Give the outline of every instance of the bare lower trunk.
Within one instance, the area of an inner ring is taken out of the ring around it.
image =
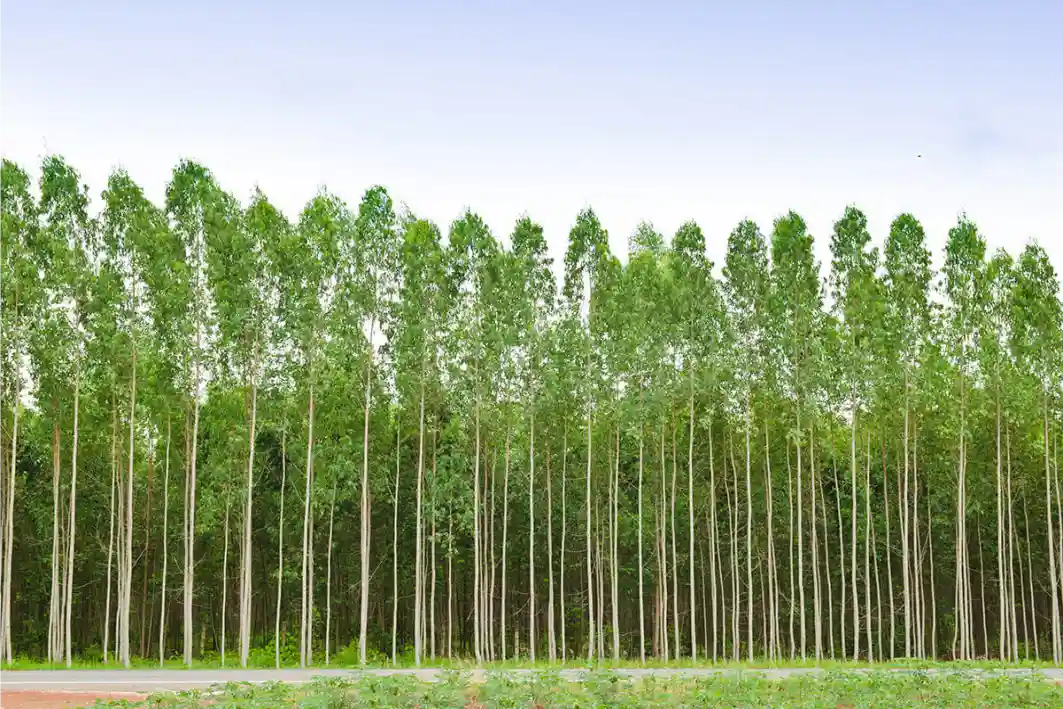
[[[183,642],[184,662],[186,666],[191,667],[193,655],[193,632],[192,611],[194,580],[195,520],[196,480],[199,418],[198,375],[197,376],[197,389],[194,397],[191,454],[189,472],[186,486],[185,525],[184,535],[185,546],[183,595],[184,605],[184,637]]]
[[[326,569],[326,614],[325,637],[325,662],[326,666],[330,664],[331,638],[331,612],[332,608],[331,599],[332,566],[333,532],[337,482],[334,478],[330,507]]]
[[[162,564],[162,576],[160,586],[160,596],[161,594],[159,625],[159,663],[161,668],[165,661],[165,633],[167,609],[166,597],[168,564],[168,518],[169,480],[171,425],[168,417],[167,422],[167,436],[165,450],[164,475],[164,498],[163,521],[162,550],[163,555]]]
[[[78,440],[79,406],[81,399],[81,371],[74,375],[73,388],[73,447],[70,457],[70,525],[69,529],[70,543],[67,552],[66,578],[64,582],[66,589],[66,613],[64,633],[64,644],[66,648],[66,663],[68,669],[73,659],[73,653],[70,640],[70,620],[73,614],[73,562],[75,531],[77,527],[77,517],[74,512],[78,507]],[[169,445],[169,424],[167,424],[167,437],[166,444]]]
[[[534,664],[537,642],[535,623],[536,608],[535,587],[535,522],[534,511],[535,459],[535,421],[534,412],[532,412],[531,419],[529,449],[529,487],[528,491],[529,513],[529,613],[529,637],[528,642],[530,659]]]
[[[109,521],[109,535],[107,559],[107,571],[106,594],[104,621],[104,638],[103,645],[104,665],[108,662],[111,620],[111,597],[112,565],[115,537],[115,500],[117,488],[117,473],[119,463],[117,457],[117,408],[113,407],[112,434],[111,467],[112,472],[110,492]]]
[[[639,646],[640,662],[644,665],[646,660],[645,647],[645,621],[644,598],[644,569],[643,546],[643,489],[644,467],[644,444],[642,427],[640,424],[639,435],[638,490],[637,494],[638,514],[638,600],[639,624]]]
[[[853,410],[850,430],[851,446],[851,515],[852,531],[850,551],[850,584],[852,595],[853,629],[853,639],[852,660],[858,660],[860,656],[860,622],[859,599],[857,581],[857,521],[856,444],[856,405],[854,392],[853,401]]]
[[[511,441],[510,432],[507,427],[506,437],[504,469],[503,498],[502,554],[501,581],[501,607],[500,611],[501,621],[501,646],[502,660],[507,658],[507,631],[507,614],[506,610],[507,596],[507,583],[508,517],[508,489],[511,448]]]
[[[124,666],[128,668],[131,664],[130,651],[130,602],[132,587],[132,570],[133,562],[132,547],[133,515],[133,487],[135,447],[136,391],[136,350],[134,346],[133,357],[133,369],[131,387],[129,438],[128,472],[126,480],[125,563],[124,569],[123,612],[121,643],[121,660]]]
[[[286,427],[282,432],[281,455],[282,478],[280,490],[280,504],[278,528],[278,561],[277,584],[277,595],[275,615],[275,667],[280,669],[280,647],[281,643],[280,628],[282,594],[283,586],[283,543],[284,521],[284,500],[286,484]]]
[[[52,473],[53,520],[51,565],[51,581],[48,630],[47,658],[49,663],[57,662],[59,655],[59,649],[57,645],[58,628],[60,627],[60,592],[59,575],[61,548],[59,525],[60,450],[59,445],[60,437],[58,419],[53,423],[52,432]]]
[[[226,661],[226,634],[227,582],[229,535],[230,501],[226,492],[226,501],[224,521],[224,533],[222,575],[222,582],[221,619],[220,646],[221,664],[224,668]]]
[[[557,658],[557,649],[555,629],[554,561],[553,546],[552,499],[552,486],[549,449],[548,447],[546,459],[547,526],[548,576],[547,628],[548,632],[548,652],[551,663],[556,662]]]
[[[307,457],[305,475],[304,510],[302,549],[301,590],[300,657],[300,667],[306,667],[310,661],[309,638],[311,634],[312,613],[310,595],[312,590],[309,581],[311,503],[313,475],[313,434],[314,412],[314,393],[312,383],[309,390],[308,411],[308,424]]]
[[[689,408],[688,471],[688,545],[690,624],[690,631],[691,657],[692,661],[697,661],[697,637],[694,560],[695,518],[693,472],[694,418],[693,377],[691,383],[691,392]]]
[[[746,416],[745,445],[746,459],[745,463],[746,479],[746,573],[747,601],[747,653],[749,661],[753,660],[754,645],[753,640],[753,624],[754,620],[753,605],[752,558],[752,498],[751,475],[751,416],[749,396],[747,392],[746,401]]]
[[[243,556],[241,583],[240,620],[240,655],[241,667],[246,667],[250,648],[252,556],[252,500],[257,408],[257,384],[251,383],[251,410],[245,508],[244,513]]]
[[[372,366],[372,337],[375,320],[371,320],[370,329],[370,348],[366,373],[363,420],[363,460],[361,486],[360,523],[360,620],[359,643],[359,663],[364,666],[367,661],[368,597],[369,591],[369,572],[371,529],[368,471],[369,439],[369,424],[371,400]]]
[[[419,438],[418,461],[415,501],[415,592],[414,615],[414,658],[415,666],[420,666],[423,651],[422,642],[422,630],[424,623],[421,601],[424,595],[423,562],[424,552],[422,542],[422,502],[424,467],[424,405],[425,400],[424,385],[422,384],[421,389],[419,413]]]
[[[566,511],[567,507],[567,489],[566,485],[567,475],[567,420],[563,430],[562,472],[561,535],[559,556],[560,560],[559,573],[559,591],[560,601],[559,608],[561,621],[560,626],[561,656],[562,662],[567,658],[566,635],[566,624],[564,572],[566,567],[565,558],[567,523]]]
[[[400,426],[396,420],[395,481],[393,501],[393,546],[392,553],[393,561],[392,626],[391,660],[393,665],[397,665],[397,629],[398,607],[398,557],[397,553],[398,527],[398,508],[400,484]]]
[[[586,479],[586,547],[588,622],[588,660],[593,660],[595,645],[595,625],[592,553],[593,536],[591,522],[591,481],[592,459],[592,420],[591,413],[588,406],[587,425],[587,456]]]

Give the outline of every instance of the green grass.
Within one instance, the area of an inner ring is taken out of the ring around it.
[[[912,669],[962,669],[1053,668],[1051,661],[1021,660],[1016,663],[989,659],[962,661],[934,661],[909,658],[870,663],[866,661],[801,659],[772,661],[761,658],[741,662],[680,659],[664,662],[651,657],[645,665],[636,660],[589,662],[583,658],[562,663],[552,663],[547,660],[530,661],[523,658],[481,663],[462,658],[439,658],[434,661],[423,661],[420,667],[459,670],[476,668],[495,669],[529,669],[548,670],[560,668],[615,669],[647,667],[688,668],[703,668],[708,667],[742,669],[771,668],[821,668],[826,670],[907,668]],[[333,657],[328,667],[334,669],[383,669],[395,667],[414,668],[412,652],[400,655],[395,666],[386,657],[374,657],[364,667],[357,662],[357,653],[342,652]],[[239,669],[239,654],[235,652],[228,655],[224,667],[219,656],[213,653],[193,660],[191,669]],[[12,664],[3,666],[3,670],[65,669],[65,662],[53,663],[18,655]],[[114,660],[105,665],[100,658],[84,658],[74,657],[72,669],[125,669]],[[269,653],[254,652],[249,656],[248,668],[274,669],[274,655],[271,648]],[[131,666],[135,669],[158,669],[158,658],[131,657]],[[186,669],[179,655],[165,659],[164,669]],[[288,661],[282,656],[282,667],[298,668],[297,661]],[[319,659],[311,667],[322,668],[327,666]]]
[[[920,672],[870,674],[835,671],[816,677],[803,676],[774,681],[757,676],[629,680],[606,670],[590,671],[581,682],[566,681],[550,670],[519,679],[490,671],[484,684],[473,683],[465,672],[449,671],[439,683],[424,683],[410,676],[366,677],[355,680],[319,679],[308,685],[263,684],[255,685],[234,683],[206,691],[154,695],[141,702],[99,702],[96,706],[153,709],[206,706],[257,709],[294,706],[325,709],[465,707],[469,709],[512,708],[546,709],[557,707],[755,707],[1063,707],[1063,688],[1038,677],[981,677],[966,673],[943,676]]]

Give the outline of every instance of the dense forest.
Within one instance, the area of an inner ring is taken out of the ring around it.
[[[606,230],[589,208],[575,216],[563,260],[554,265],[541,226],[523,216],[504,238],[469,210],[444,229],[396,207],[385,188],[371,187],[356,206],[322,190],[289,219],[258,190],[242,203],[195,162],[179,163],[158,205],[123,170],[113,172],[98,202],[62,157],[49,156],[37,180],[8,160],[2,166],[2,372],[0,456],[0,645],[5,658],[94,659],[129,665],[133,658],[220,660],[229,664],[426,663],[442,657],[612,660],[846,658],[1062,659],[1063,515],[1058,449],[1063,412],[1063,323],[1057,275],[1041,247],[990,254],[974,222],[960,216],[935,269],[922,226],[912,214],[898,216],[876,246],[860,210],[846,207],[833,228],[824,276],[802,216],[787,212],[765,230],[744,220],[728,235],[706,235],[691,221],[668,239],[646,222],[630,236],[625,257],[611,253]],[[723,264],[708,261],[705,238],[727,240]]]

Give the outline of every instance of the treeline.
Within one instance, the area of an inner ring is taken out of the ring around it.
[[[132,657],[221,657],[232,663],[423,662],[439,657],[661,659],[980,657],[1062,659],[1063,505],[1058,469],[1063,332],[1057,275],[1041,247],[989,254],[976,226],[963,216],[949,232],[941,270],[935,272],[919,221],[902,214],[875,247],[861,211],[847,207],[830,233],[831,262],[824,280],[804,220],[791,211],[765,232],[748,220],[734,228],[720,269],[706,259],[706,235],[691,221],[668,240],[645,223],[631,236],[624,261],[610,252],[606,231],[589,208],[576,216],[558,280],[541,226],[523,217],[504,240],[468,211],[447,229],[396,210],[386,190],[374,186],[356,207],[323,190],[291,221],[257,191],[242,204],[191,161],[178,164],[159,206],[121,169],[112,174],[96,206],[76,170],[54,155],[43,160],[38,184],[11,161],[2,166],[2,318],[0,643],[7,662],[20,655],[69,662],[79,656],[129,664]]]

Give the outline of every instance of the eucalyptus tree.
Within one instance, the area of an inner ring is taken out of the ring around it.
[[[835,224],[831,242],[832,268],[830,278],[831,292],[838,330],[840,379],[838,384],[848,389],[849,398],[851,497],[850,583],[853,619],[853,658],[858,659],[860,652],[860,607],[857,583],[857,449],[859,412],[869,396],[875,355],[872,340],[875,324],[878,320],[881,301],[876,273],[878,258],[877,249],[867,247],[870,241],[865,214],[850,206]],[[869,598],[870,579],[865,571],[865,607]],[[868,633],[868,658],[873,657]]]
[[[586,337],[583,355],[586,375],[583,384],[587,423],[585,530],[586,551],[588,630],[588,659],[592,659],[595,646],[594,604],[595,600],[592,572],[591,477],[593,463],[593,446],[592,431],[594,411],[593,403],[594,351],[592,338],[597,326],[595,288],[599,267],[608,254],[608,234],[602,227],[595,213],[589,208],[580,212],[570,233],[565,259],[564,285],[563,293],[573,316],[578,316],[584,323]]]
[[[211,286],[220,337],[219,345],[230,370],[236,371],[249,399],[246,476],[241,553],[240,597],[240,662],[246,668],[251,636],[252,525],[255,446],[259,387],[270,345],[269,336],[271,296],[266,265],[267,241],[276,238],[280,229],[280,216],[260,191],[256,191],[245,216],[233,198],[223,193],[217,194],[215,204],[217,228],[207,230],[206,251],[207,279]]]
[[[1056,510],[1053,509],[1053,474],[1050,449],[1051,426],[1050,413],[1058,394],[1063,368],[1063,314],[1059,297],[1059,282],[1054,269],[1043,249],[1035,244],[1028,244],[1019,257],[1015,272],[1015,283],[1013,293],[1012,350],[1015,354],[1020,371],[1037,389],[1041,399],[1041,433],[1045,474],[1046,532],[1051,613],[1051,632],[1054,663],[1058,665],[1063,659],[1063,641],[1060,618],[1059,554],[1063,553],[1056,535],[1063,520],[1063,515],[1059,515],[1058,467],[1056,471]],[[1028,568],[1032,578],[1034,571],[1032,565]]]
[[[29,176],[19,167],[5,158],[0,169],[0,232],[3,238],[0,242],[0,302],[4,307],[0,309],[2,337],[0,341],[0,404],[7,401],[11,412],[8,450],[10,455],[6,478],[0,473],[4,486],[0,500],[3,516],[0,520],[0,563],[2,595],[0,599],[0,648],[10,666],[13,659],[12,644],[12,580],[15,537],[14,517],[17,473],[19,420],[24,406],[23,402],[32,372],[27,370],[30,327],[36,317],[42,292],[39,269],[36,261],[42,251],[38,226],[38,206],[31,195]],[[0,405],[0,416],[7,412]]]
[[[488,631],[487,623],[488,607],[485,583],[488,573],[481,519],[481,466],[484,459],[482,420],[487,397],[486,386],[495,379],[499,358],[498,318],[495,310],[502,285],[500,248],[481,217],[471,212],[467,212],[451,225],[447,255],[448,270],[447,281],[453,302],[454,328],[450,338],[458,351],[457,358],[463,362],[465,382],[471,391],[474,447],[473,464],[473,566],[474,578],[473,601],[473,644],[475,657],[479,662],[486,656]]]
[[[794,398],[796,427],[795,442],[797,474],[796,485],[798,584],[798,598],[800,622],[800,653],[803,658],[807,650],[804,556],[805,525],[804,517],[802,449],[805,445],[802,416],[810,398],[808,390],[817,358],[818,335],[821,319],[821,297],[818,267],[812,252],[812,237],[808,234],[804,219],[792,212],[775,222],[772,238],[772,263],[773,293],[778,302],[781,346],[787,387]],[[820,658],[822,649],[818,583],[814,590],[816,657]],[[812,469],[811,490],[815,489],[814,469]]]
[[[65,655],[67,662],[71,661],[70,622],[75,535],[78,433],[80,396],[87,330],[86,324],[93,251],[93,225],[88,215],[88,193],[77,172],[59,156],[49,156],[44,159],[40,181],[43,256],[48,260],[42,264],[47,305],[33,330],[35,369],[38,376],[37,400],[52,412],[53,448],[53,536],[51,602],[49,616],[49,659],[56,662]],[[65,545],[60,538],[60,434],[67,416],[72,418],[72,433],[69,511],[71,522],[65,526],[69,538]],[[64,410],[71,389],[73,393],[73,412]]]
[[[119,479],[119,499],[125,502],[124,521],[120,514],[116,524],[125,537],[119,536],[119,610],[117,631],[118,651],[122,664],[130,666],[129,628],[130,624],[133,556],[132,548],[137,399],[138,350],[150,324],[146,305],[150,298],[144,273],[150,269],[150,252],[154,244],[168,229],[163,213],[146,198],[141,188],[122,170],[111,175],[103,197],[105,205],[101,221],[102,236],[106,253],[105,267],[123,283],[121,301],[118,305],[118,335],[123,343],[128,359],[120,365],[128,377],[128,466],[124,480]],[[120,490],[124,481],[125,491]]]
[[[1017,604],[1009,599],[1005,561],[1010,540],[1005,524],[1007,504],[1006,499],[1009,490],[1004,481],[1004,442],[1001,429],[1008,417],[1008,406],[1003,395],[1004,383],[1010,379],[1011,359],[1009,350],[1012,298],[1014,287],[1014,262],[1010,255],[999,249],[986,264],[985,327],[979,339],[979,368],[986,380],[985,389],[992,389],[994,416],[995,462],[996,538],[996,562],[998,617],[998,650],[1001,661],[1005,661],[1010,656],[1011,634],[1011,611]],[[982,587],[983,621],[986,615],[985,587]],[[989,636],[985,636],[987,655]]]
[[[745,219],[730,233],[724,269],[727,312],[735,337],[733,374],[737,388],[735,395],[744,414],[745,426],[747,520],[747,638],[748,652],[753,653],[752,566],[751,528],[752,521],[751,444],[754,394],[757,387],[767,385],[768,359],[767,346],[773,328],[769,299],[773,290],[768,265],[767,244],[757,225]],[[778,644],[779,604],[777,567],[775,561],[772,494],[774,489],[771,478],[769,464],[765,486],[768,548],[769,617],[769,655],[774,655]],[[715,534],[715,481],[710,482],[712,525]],[[714,659],[716,625],[714,617]]]
[[[628,280],[629,301],[626,305],[631,315],[627,322],[630,353],[629,369],[632,387],[637,390],[638,401],[636,405],[637,436],[639,452],[637,494],[637,514],[639,637],[639,653],[641,662],[645,662],[645,616],[644,583],[645,567],[643,551],[645,446],[644,441],[648,409],[658,408],[655,385],[660,375],[659,368],[664,359],[666,317],[662,311],[665,304],[661,295],[663,280],[661,271],[664,248],[663,237],[647,223],[641,223],[631,238],[629,244],[629,261],[625,274]]]
[[[173,279],[167,284],[168,296],[174,306],[177,335],[183,353],[181,377],[192,414],[190,455],[187,469],[184,495],[183,652],[185,665],[191,666],[193,654],[193,605],[196,527],[196,485],[200,414],[204,388],[210,369],[212,320],[210,293],[208,289],[206,255],[207,231],[214,226],[214,204],[217,199],[218,189],[211,174],[204,167],[189,161],[182,161],[175,169],[166,191],[166,211],[170,219],[172,230],[183,247],[182,267],[175,270]]]
[[[931,277],[930,254],[925,245],[925,235],[921,225],[911,214],[902,214],[893,221],[884,248],[886,303],[887,356],[889,363],[900,370],[895,379],[900,378],[904,430],[902,436],[903,455],[902,490],[899,508],[901,512],[903,607],[905,627],[905,656],[924,653],[925,628],[921,625],[919,582],[921,575],[920,535],[918,521],[918,470],[913,464],[911,434],[918,421],[913,419],[913,390],[919,386],[920,363],[928,343],[931,323],[929,296]]]
[[[366,663],[370,574],[369,570],[371,541],[371,498],[369,488],[369,466],[370,412],[372,399],[374,350],[375,337],[393,293],[396,256],[398,251],[397,224],[391,198],[383,187],[375,186],[366,191],[359,206],[355,227],[355,249],[349,262],[352,268],[349,273],[350,297],[357,303],[365,335],[366,346],[360,517],[360,595],[359,660],[362,665]]]
[[[291,244],[279,244],[274,254],[275,268],[278,273],[282,317],[287,328],[307,392],[307,443],[305,460],[303,526],[301,566],[300,666],[304,666],[312,661],[313,592],[312,579],[313,557],[312,512],[314,492],[314,431],[316,391],[319,383],[319,372],[325,364],[320,361],[325,330],[333,300],[339,236],[346,223],[346,209],[340,199],[321,191],[303,209],[298,224],[290,234]]]
[[[535,517],[534,513],[535,473],[535,427],[537,410],[541,405],[538,400],[544,396],[543,369],[547,351],[546,334],[549,325],[556,289],[542,227],[526,216],[517,221],[512,236],[512,258],[516,269],[508,288],[521,294],[515,300],[515,324],[518,330],[518,348],[524,394],[527,399],[525,406],[529,416],[529,484],[528,488],[529,526],[528,536],[529,542],[529,644],[530,660],[535,661],[536,636],[535,620],[537,612],[535,597],[536,574],[535,559]],[[551,597],[548,630],[548,646],[551,660],[556,659],[556,641],[554,635],[552,608],[552,582],[549,591]],[[552,563],[547,566],[552,579]]]
[[[425,220],[411,220],[404,228],[401,258],[401,283],[393,326],[388,338],[396,359],[396,376],[399,396],[407,400],[418,413],[418,440],[415,520],[414,662],[419,666],[425,654],[422,642],[425,620],[422,613],[425,592],[423,534],[423,488],[425,475],[426,433],[425,415],[426,399],[430,389],[438,388],[434,371],[439,329],[437,320],[442,289],[444,263],[439,231],[435,225]]]
[[[706,258],[704,234],[696,223],[691,221],[683,224],[674,237],[672,247],[673,256],[671,265],[675,272],[674,281],[677,285],[682,353],[689,389],[688,414],[688,570],[691,659],[697,660],[697,611],[695,573],[695,516],[694,473],[695,422],[696,395],[699,386],[710,388],[707,393],[711,396],[720,376],[719,357],[724,341],[723,304],[712,272],[713,264]]]
[[[948,300],[945,316],[946,347],[957,380],[959,436],[957,462],[955,603],[956,621],[953,651],[962,659],[970,659],[974,653],[974,630],[970,564],[966,518],[968,513],[967,490],[969,408],[976,368],[975,354],[980,331],[984,324],[985,243],[974,224],[962,216],[956,226],[950,230],[946,246],[943,287]]]

